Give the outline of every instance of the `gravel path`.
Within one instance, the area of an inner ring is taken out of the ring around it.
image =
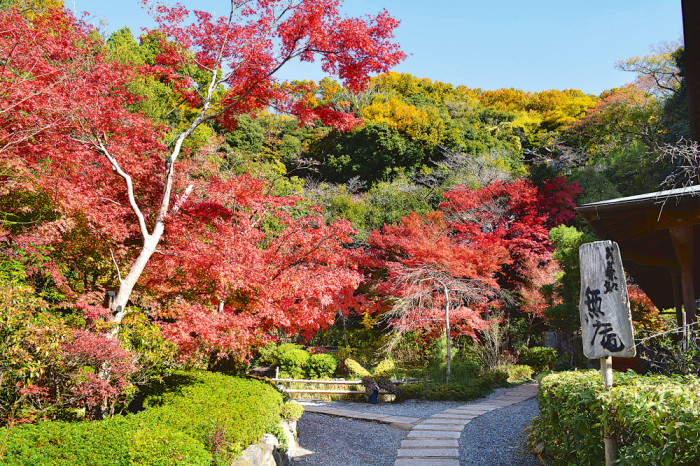
[[[291,465],[296,466],[315,466],[319,465],[338,466],[393,466],[396,458],[396,453],[406,432],[377,422],[369,422],[309,413],[305,413],[299,421],[297,426],[300,445],[303,449],[292,460]]]
[[[538,458],[526,449],[526,434],[523,429],[532,424],[532,418],[538,414],[537,398],[533,398],[520,403],[481,415],[468,424],[462,432],[459,443],[460,466],[541,466],[542,464]]]
[[[304,413],[298,424],[299,441],[302,448],[292,460],[292,466],[315,466],[319,465],[342,466],[393,466],[399,447],[407,432],[383,424],[310,413]],[[523,430],[537,413],[537,402],[535,398],[481,415],[465,427],[459,442],[460,466],[538,466],[543,463],[525,449],[525,434]],[[425,418],[455,407],[478,403],[502,395],[505,390],[499,389],[487,397],[471,402],[432,402],[411,400],[400,403],[380,403],[376,405],[354,402],[312,402],[318,406],[326,406],[367,413]]]

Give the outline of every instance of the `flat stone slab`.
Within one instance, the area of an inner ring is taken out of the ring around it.
[[[458,448],[459,444],[458,439],[407,439],[402,441],[401,448],[417,448],[440,447],[451,447]]]
[[[412,431],[417,430],[421,430],[444,431],[455,431],[460,432],[464,429],[464,425],[453,426],[449,425],[439,424],[426,424],[422,423],[415,426]]]
[[[397,429],[407,431],[411,431],[416,424],[414,423],[390,423],[389,426],[390,426]]]
[[[430,418],[423,421],[422,424],[434,424],[455,425],[465,425],[471,421],[471,419],[456,419],[434,418]]]
[[[450,409],[443,411],[443,413],[450,414],[473,414],[477,416],[484,414],[491,411],[492,410],[477,410],[471,409],[469,410],[457,408],[453,408],[455,409]]]
[[[354,412],[351,412],[345,415],[350,418],[366,420],[374,420],[383,422],[387,422],[384,420],[389,417],[388,415],[374,414]]]
[[[472,414],[448,414],[440,413],[430,417],[429,419],[454,419],[467,420],[471,420],[477,417],[478,417],[478,415]]]
[[[406,437],[412,439],[418,438],[421,439],[459,439],[461,435],[461,431],[442,431],[420,430],[416,430],[414,429],[409,432]]]
[[[334,408],[326,407],[305,407],[305,411],[323,414],[327,414],[340,416],[344,416],[351,412],[346,410]]]
[[[394,416],[389,416],[382,418],[382,422],[389,423],[413,423],[421,421],[421,419],[419,418],[410,417]]]
[[[396,457],[408,457],[417,458],[436,457],[459,458],[458,448],[428,448],[424,449],[399,449]]]
[[[412,458],[398,458],[394,464],[394,466],[460,466],[459,459],[440,459],[420,458],[416,459]]]

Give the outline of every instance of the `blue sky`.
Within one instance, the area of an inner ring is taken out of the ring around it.
[[[593,94],[633,81],[633,75],[614,69],[615,60],[649,53],[649,46],[665,41],[678,41],[682,35],[681,0],[433,0],[429,1],[393,0],[345,0],[343,11],[352,16],[376,13],[384,7],[402,23],[396,31],[396,39],[409,57],[394,70],[410,73],[418,77],[481,89],[515,88],[529,91],[574,88]],[[79,12],[85,11],[106,21],[108,34],[128,25],[136,35],[144,27],[153,27],[153,22],[137,0],[65,0],[66,6]],[[282,79],[321,79],[323,75],[318,66],[305,64],[290,64],[278,77]],[[181,1],[188,8],[226,14],[230,3],[224,0]]]

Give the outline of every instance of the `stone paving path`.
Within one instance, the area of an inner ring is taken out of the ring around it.
[[[418,423],[410,430],[397,453],[397,459],[394,466],[459,466],[459,439],[464,428],[473,419],[485,413],[518,403],[531,398],[537,395],[537,384],[525,384],[509,390],[499,397],[478,403],[466,405],[462,407],[446,410]]]
[[[499,397],[447,410],[424,419],[376,414],[370,414],[320,406],[304,406],[307,412],[365,420],[370,420],[388,424],[393,427],[409,431],[398,452],[394,466],[459,466],[459,438],[464,427],[477,417],[485,413],[524,401],[537,395],[537,385],[531,382],[509,390]]]

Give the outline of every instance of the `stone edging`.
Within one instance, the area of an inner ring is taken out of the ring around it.
[[[265,434],[262,439],[246,448],[241,455],[230,463],[230,466],[288,466],[290,462],[288,453],[282,453],[278,448],[280,444],[277,438],[273,435],[269,434]],[[282,421],[280,425],[286,438],[289,450],[293,451],[298,448],[297,431],[297,421]]]

